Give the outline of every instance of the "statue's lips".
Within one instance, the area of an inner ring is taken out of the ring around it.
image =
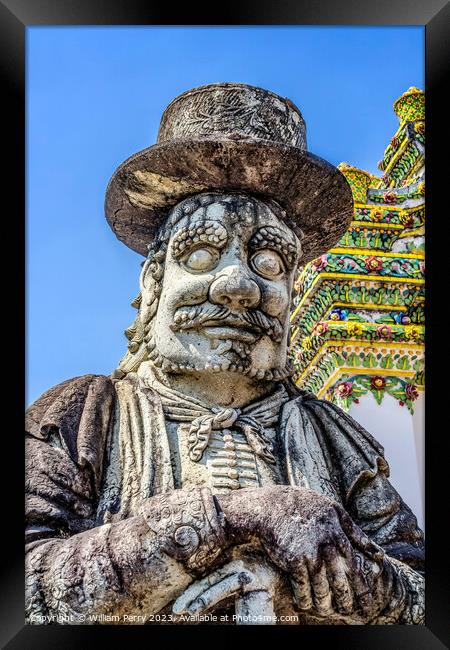
[[[259,339],[262,333],[260,328],[245,321],[238,319],[226,319],[222,320],[204,321],[199,329],[203,330],[206,336],[215,339],[234,339],[252,343]]]

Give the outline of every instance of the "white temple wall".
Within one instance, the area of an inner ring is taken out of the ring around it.
[[[401,407],[394,397],[385,394],[381,406],[377,404],[373,395],[369,393],[361,397],[359,404],[352,404],[349,414],[373,435],[385,449],[385,455],[390,467],[390,480],[397,490],[416,516],[420,527],[424,529],[424,393],[420,392],[419,397],[414,404],[414,414],[412,415],[405,406]]]

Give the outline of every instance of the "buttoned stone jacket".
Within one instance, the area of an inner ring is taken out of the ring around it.
[[[114,380],[106,376],[87,375],[65,381],[43,394],[27,411],[26,426],[27,614],[29,622],[47,622],[54,616],[76,617],[104,613],[149,614],[159,612],[176,598],[195,578],[208,572],[220,560],[227,544],[222,520],[208,486],[176,490],[163,410],[158,394],[143,385],[138,376],[131,372],[124,380]],[[336,406],[286,383],[290,397],[280,411],[276,455],[287,484],[308,487],[340,503],[359,527],[405,570],[407,587],[394,613],[373,622],[418,623],[423,619],[423,598],[414,587],[423,570],[424,543],[415,517],[388,480],[389,470],[380,445],[357,422]],[[113,442],[126,429],[126,440]]]

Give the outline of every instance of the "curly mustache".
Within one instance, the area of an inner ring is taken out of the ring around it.
[[[266,314],[260,310],[256,309],[248,310],[244,312],[234,312],[226,306],[220,305],[204,304],[179,308],[174,315],[174,323],[170,326],[173,331],[182,331],[190,329],[199,329],[212,323],[218,326],[248,327],[261,335],[266,333],[274,342],[281,342],[283,335],[283,328],[278,318]]]

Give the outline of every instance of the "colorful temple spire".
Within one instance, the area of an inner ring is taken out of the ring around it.
[[[378,167],[384,173],[381,178],[346,163],[339,165],[351,187],[354,199],[354,218],[347,232],[332,250],[304,266],[295,284],[298,294],[292,316],[292,358],[296,371],[296,382],[302,387],[347,409],[370,391],[380,405],[386,393],[393,396],[400,406],[413,411],[413,405],[424,385],[424,225],[425,207],[424,156],[425,134],[424,92],[412,87],[394,102],[394,109],[399,119],[399,127],[386,148]]]

